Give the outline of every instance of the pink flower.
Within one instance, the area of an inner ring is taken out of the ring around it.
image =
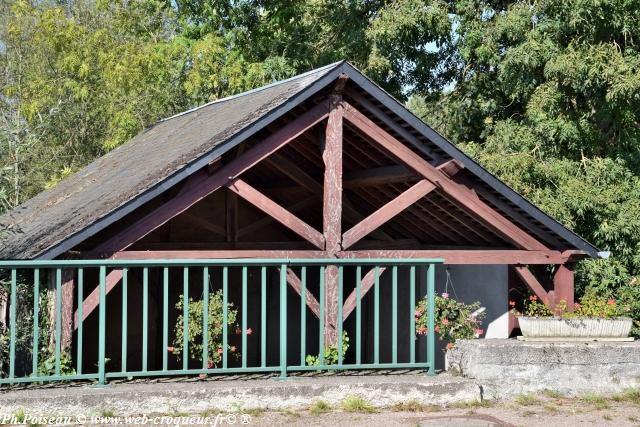
[[[418,333],[420,335],[426,335],[427,333],[427,328],[423,326],[419,328]]]
[[[235,352],[236,350],[236,346],[231,346],[230,349],[231,352]]]
[[[211,369],[215,367],[215,365],[213,361],[209,361],[208,364],[208,368]]]
[[[175,349],[173,349],[175,348],[171,346],[167,348],[167,350],[169,353],[173,353]]]
[[[454,346],[454,344],[452,343],[448,343],[446,347],[448,349],[452,349]]]
[[[475,334],[479,336],[480,334],[481,336],[484,332],[484,330],[480,328],[476,328],[478,329],[475,329]]]
[[[203,374],[199,374],[198,378],[201,379],[201,380],[206,378],[207,376],[206,374],[202,373]]]
[[[515,301],[511,300],[509,302],[509,306],[514,307],[515,307],[516,304]]]
[[[420,310],[416,310],[415,313],[415,317],[417,318],[421,317],[422,313]]]
[[[218,348],[217,351],[218,354],[221,354],[225,351],[221,348]]]
[[[582,306],[578,303],[575,303],[574,306],[575,309],[580,309],[581,307]]]
[[[237,327],[235,331],[236,335],[240,335],[242,332],[241,328]]]
[[[445,292],[441,294],[442,298],[447,299],[449,298],[449,294],[446,292]]]
[[[538,297],[534,295],[530,295],[532,296],[529,296],[529,300],[532,301],[537,301],[538,299]]]
[[[253,331],[252,332],[252,328],[248,328],[246,331],[247,336],[248,335],[251,335]]]
[[[608,305],[615,305],[616,303],[617,302],[613,299],[609,299],[607,302]]]
[[[444,325],[448,325],[449,324],[449,320],[447,318],[443,318],[442,320],[442,324]]]

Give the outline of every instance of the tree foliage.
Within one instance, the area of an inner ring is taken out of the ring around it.
[[[311,0],[290,2],[279,0],[6,0],[0,6],[0,198],[3,210],[14,206],[120,144],[156,120],[181,110],[342,59],[348,59],[391,93],[403,100],[421,117],[522,194],[601,249],[613,252],[610,261],[585,261],[579,265],[578,286],[621,298],[640,299],[640,0],[540,0],[536,1],[476,0]],[[640,318],[640,302],[635,313]]]

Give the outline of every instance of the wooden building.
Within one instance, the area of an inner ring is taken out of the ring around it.
[[[341,62],[229,98],[218,100],[159,122],[85,168],[0,218],[0,224],[6,231],[0,244],[0,259],[126,259],[359,258],[443,258],[446,264],[436,270],[437,286],[445,286],[446,276],[453,281],[456,292],[491,306],[489,336],[508,336],[508,289],[520,280],[544,301],[573,300],[573,264],[582,257],[602,257],[597,249],[523,198],[415,116],[350,64]],[[63,330],[71,328],[73,312],[82,306],[82,316],[89,321],[98,303],[97,288],[86,289],[81,302],[74,301],[75,281],[73,274],[63,277],[63,295],[68,295],[62,311]],[[330,328],[337,315],[337,269],[326,268],[326,330],[328,343],[336,342],[335,329]],[[122,269],[112,269],[105,278],[108,295],[122,283]],[[374,283],[374,274],[369,270],[362,279],[363,298]],[[347,315],[355,308],[355,295],[345,295],[343,311]],[[288,284],[299,293],[301,278],[289,270]],[[318,317],[318,298],[307,293],[308,308]]]

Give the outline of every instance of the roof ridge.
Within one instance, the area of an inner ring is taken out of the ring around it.
[[[310,70],[304,73],[293,76],[286,79],[270,83],[238,94],[230,95],[226,97],[217,99],[190,109],[173,115],[169,117],[158,120],[156,124],[170,120],[196,111],[209,106],[247,95],[259,92],[266,89],[272,88],[272,87],[306,77],[312,74],[323,71],[329,71],[347,61],[342,60],[321,67]]]

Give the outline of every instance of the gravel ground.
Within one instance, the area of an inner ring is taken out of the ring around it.
[[[350,408],[353,412],[331,408],[327,412],[311,411],[271,412],[252,412],[250,426],[346,426],[352,427],[361,426],[540,426],[548,427],[585,425],[594,426],[640,426],[640,390],[614,396],[587,395],[579,398],[566,398],[555,395],[522,395],[508,402],[478,404],[470,402],[446,408],[440,407],[422,407],[408,403],[406,407],[387,408],[377,411],[368,407]]]

